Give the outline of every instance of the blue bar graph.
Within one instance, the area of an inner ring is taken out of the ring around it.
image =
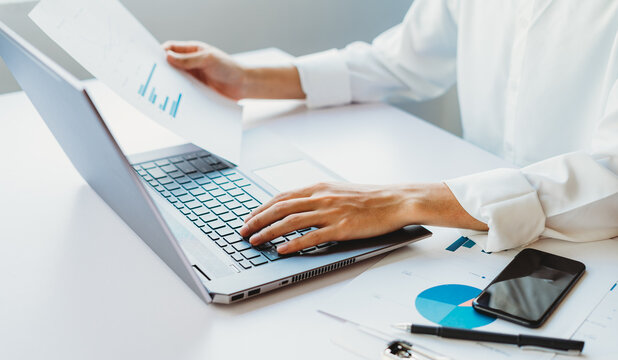
[[[152,81],[154,76],[157,65],[158,64],[154,63],[145,82],[139,86],[138,93],[140,96],[146,98],[146,93],[150,90],[147,100],[153,105],[157,105],[157,100],[159,97],[156,91],[156,87],[154,86],[150,87]],[[182,93],[179,93],[177,100],[172,101],[168,114],[175,119],[178,112],[179,105],[182,97]],[[167,109],[170,96],[165,96],[164,100],[160,101],[158,105],[159,110],[166,112],[168,111]],[[164,99],[161,96],[160,99]],[[154,82],[156,83],[156,78]]]
[[[460,248],[465,243],[470,239],[467,238],[462,236],[462,237],[459,238],[446,248],[447,251],[449,251],[453,252]]]

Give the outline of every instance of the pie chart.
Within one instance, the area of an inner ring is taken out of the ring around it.
[[[472,308],[472,301],[481,293],[481,289],[470,286],[457,284],[447,284],[429,288],[420,293],[416,298],[415,302],[415,306],[418,312],[426,319],[439,325],[444,326],[470,329],[487,325],[493,322],[495,318],[484,315],[477,312]]]

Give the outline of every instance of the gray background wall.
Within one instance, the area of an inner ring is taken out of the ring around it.
[[[176,39],[196,39],[208,42],[232,53],[267,47],[277,47],[294,55],[301,55],[325,49],[344,46],[355,39],[369,41],[381,32],[401,21],[410,5],[412,0],[173,0],[162,1],[120,0],[159,40]],[[92,77],[33,24],[27,15],[37,2],[0,4],[0,19],[78,77],[83,79]],[[456,92],[453,88],[444,97],[420,104],[403,99],[396,100],[396,105],[457,134],[461,133]],[[4,65],[0,61],[0,93],[20,90]]]

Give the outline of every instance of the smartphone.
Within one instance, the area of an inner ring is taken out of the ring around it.
[[[473,302],[473,308],[482,313],[533,328],[540,327],[555,309],[570,290],[581,277],[585,270],[585,265],[578,261],[534,249],[525,249],[518,253],[515,257],[495,279],[485,288]]]

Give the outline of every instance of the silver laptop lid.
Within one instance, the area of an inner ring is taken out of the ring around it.
[[[64,151],[80,174],[96,192],[186,284],[204,301],[211,302],[211,298],[193,270],[155,205],[106,126],[100,115],[80,81],[53,62],[0,22],[0,54],[20,86],[26,93]]]

